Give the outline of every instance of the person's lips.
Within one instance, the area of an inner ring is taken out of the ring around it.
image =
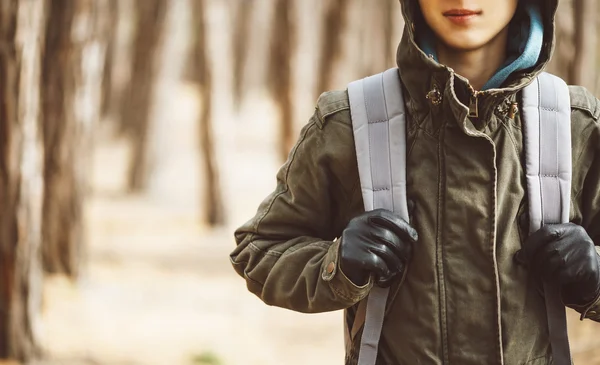
[[[461,25],[465,25],[478,16],[482,14],[481,10],[457,9],[453,9],[447,11],[443,13],[444,16],[456,24]]]

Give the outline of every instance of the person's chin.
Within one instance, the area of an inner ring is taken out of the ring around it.
[[[469,37],[465,35],[449,38],[443,40],[445,45],[451,50],[458,52],[470,52],[479,49],[484,46],[486,42],[482,40],[475,37]]]

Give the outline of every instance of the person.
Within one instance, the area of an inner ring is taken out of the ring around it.
[[[559,283],[563,303],[581,313],[581,317],[600,322],[600,277],[598,249],[600,240],[600,105],[597,99],[582,87],[570,86],[573,166],[570,223],[547,226],[529,236],[520,93],[547,66],[553,50],[557,0],[401,0],[406,26],[396,58],[403,87],[407,122],[407,193],[410,203],[410,224],[387,210],[364,211],[347,91],[330,91],[320,97],[315,111],[277,177],[277,188],[259,207],[255,217],[234,232],[237,245],[230,258],[234,269],[246,280],[248,289],[267,304],[306,313],[346,310],[346,328],[352,330],[359,305],[375,285],[391,287],[380,343],[377,364],[450,364],[470,365],[493,364],[552,364],[552,357],[543,296],[539,285],[544,279]],[[349,334],[345,364],[357,364],[361,335]]]

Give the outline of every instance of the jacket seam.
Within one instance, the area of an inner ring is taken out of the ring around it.
[[[289,248],[284,252],[280,253],[276,251],[270,251],[272,252],[276,252],[279,256],[283,256],[287,254],[291,254],[305,248],[316,247],[322,248],[324,249],[328,249],[330,248],[332,243],[331,241],[320,240],[318,241],[312,242],[308,244],[303,246],[295,245]]]
[[[574,161],[575,163],[573,164],[577,165],[584,153],[586,149],[585,146],[587,146],[591,143],[589,143],[593,136],[593,132],[592,134],[591,132],[587,139],[583,146],[584,146],[579,152],[577,157]],[[575,201],[577,200],[583,191],[583,185],[581,188],[577,187],[574,188],[579,189],[575,191],[575,193],[573,199]],[[585,183],[585,182],[586,181],[582,182]]]
[[[437,140],[437,135],[439,135],[439,129],[435,132],[431,132],[426,129],[420,125],[416,123],[416,128],[415,129],[419,130],[433,139]]]
[[[309,125],[296,146],[293,151],[288,164],[285,171],[284,180],[285,188],[280,192],[273,197],[270,202],[268,207],[265,211],[260,217],[257,221],[254,227],[254,231],[249,238],[250,242],[254,241],[255,233],[258,233],[260,225],[264,219],[268,214],[271,210],[276,200],[281,196],[289,191],[288,178],[291,167],[295,160],[297,152],[301,144],[303,144],[309,131],[316,125],[314,119]],[[259,249],[262,251],[269,252],[268,250]]]
[[[357,177],[350,191],[350,194],[346,197],[347,199],[347,201],[351,201],[352,198],[356,195],[357,195],[357,191],[360,191],[361,187],[360,177],[361,176]],[[363,199],[362,195],[362,191],[359,195],[361,200]],[[355,217],[345,217],[351,219]],[[363,203],[363,208],[364,206],[364,201]]]
[[[574,109],[583,111],[587,111],[593,119],[596,119],[593,112],[590,107],[579,105],[571,105],[572,112],[573,110]]]
[[[253,283],[261,288],[262,291],[263,289],[265,284],[258,281],[252,278],[246,270],[244,270],[244,275],[246,279],[247,280]]]
[[[331,116],[341,111],[350,109],[350,107],[345,105],[343,105],[341,106],[336,108],[323,114],[320,113],[323,120]]]
[[[407,151],[407,160],[409,156],[410,157],[415,146],[418,138],[418,134],[419,128],[417,128],[417,130],[413,137],[409,147]]]
[[[496,159],[497,159],[497,150],[491,138],[490,140],[493,150],[493,159],[494,185],[492,191],[492,200],[493,218],[490,223],[491,227],[489,233],[492,244],[492,259],[494,264],[493,271],[496,288],[496,310],[498,331],[496,335],[497,343],[497,348],[499,356],[498,360],[500,364],[504,364],[504,357],[502,345],[503,341],[502,334],[502,306],[501,281],[500,277],[498,260],[497,255],[498,240],[497,235],[497,224],[498,214],[497,210],[498,196],[498,171]]]
[[[332,283],[330,280],[329,283],[328,281],[330,287],[337,296],[341,298],[341,299],[350,303],[355,302],[361,298],[360,296],[352,295],[348,295],[344,294],[341,290],[337,289]]]
[[[520,154],[520,152],[517,146],[516,142],[512,133],[508,127],[505,123],[501,123],[502,126],[506,131],[517,155],[518,157]],[[519,159],[520,161],[520,158]]]
[[[442,354],[445,363],[449,363],[448,341],[447,328],[447,316],[445,279],[444,272],[443,249],[441,239],[444,218],[443,213],[443,181],[445,181],[444,170],[445,165],[443,150],[443,144],[444,132],[442,131],[438,138],[438,178],[437,219],[436,248],[437,274],[439,295],[439,299],[438,297],[440,330],[442,338]]]
[[[594,110],[591,109],[591,107],[580,105],[571,105],[571,112],[573,112],[575,108],[575,110],[585,111],[589,113],[590,116],[597,124],[599,117],[597,110],[599,108],[597,108]]]
[[[249,247],[255,251],[260,253],[264,253],[266,255],[278,257],[282,257],[282,253],[276,251],[270,250],[266,250],[262,249],[256,245],[255,246],[254,242],[250,242],[248,246]]]
[[[589,143],[593,136],[593,132],[592,134],[591,132],[587,139],[585,143],[583,148],[581,148],[581,152],[580,150],[576,160],[574,161],[578,162],[581,158],[581,157],[585,151],[585,146],[587,146],[591,143]]]
[[[549,355],[541,355],[543,356],[539,356],[532,359],[527,360],[526,362],[521,365],[526,365],[531,363],[532,362],[545,358],[549,357],[547,356]]]
[[[264,283],[262,283],[250,277],[249,273],[247,270],[243,270],[244,278],[249,281],[259,286],[261,289],[264,288]],[[237,261],[231,258],[230,260],[232,264],[232,265],[236,266],[238,265],[242,265],[246,268],[249,262],[247,260],[243,261]]]

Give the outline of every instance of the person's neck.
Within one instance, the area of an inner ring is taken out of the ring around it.
[[[476,90],[481,90],[488,80],[492,78],[497,70],[502,66],[506,58],[506,51],[508,39],[508,27],[485,45],[477,49],[468,51],[452,49],[441,42],[437,43],[437,52],[440,63],[444,64],[451,68],[458,74],[468,79],[471,86]]]

